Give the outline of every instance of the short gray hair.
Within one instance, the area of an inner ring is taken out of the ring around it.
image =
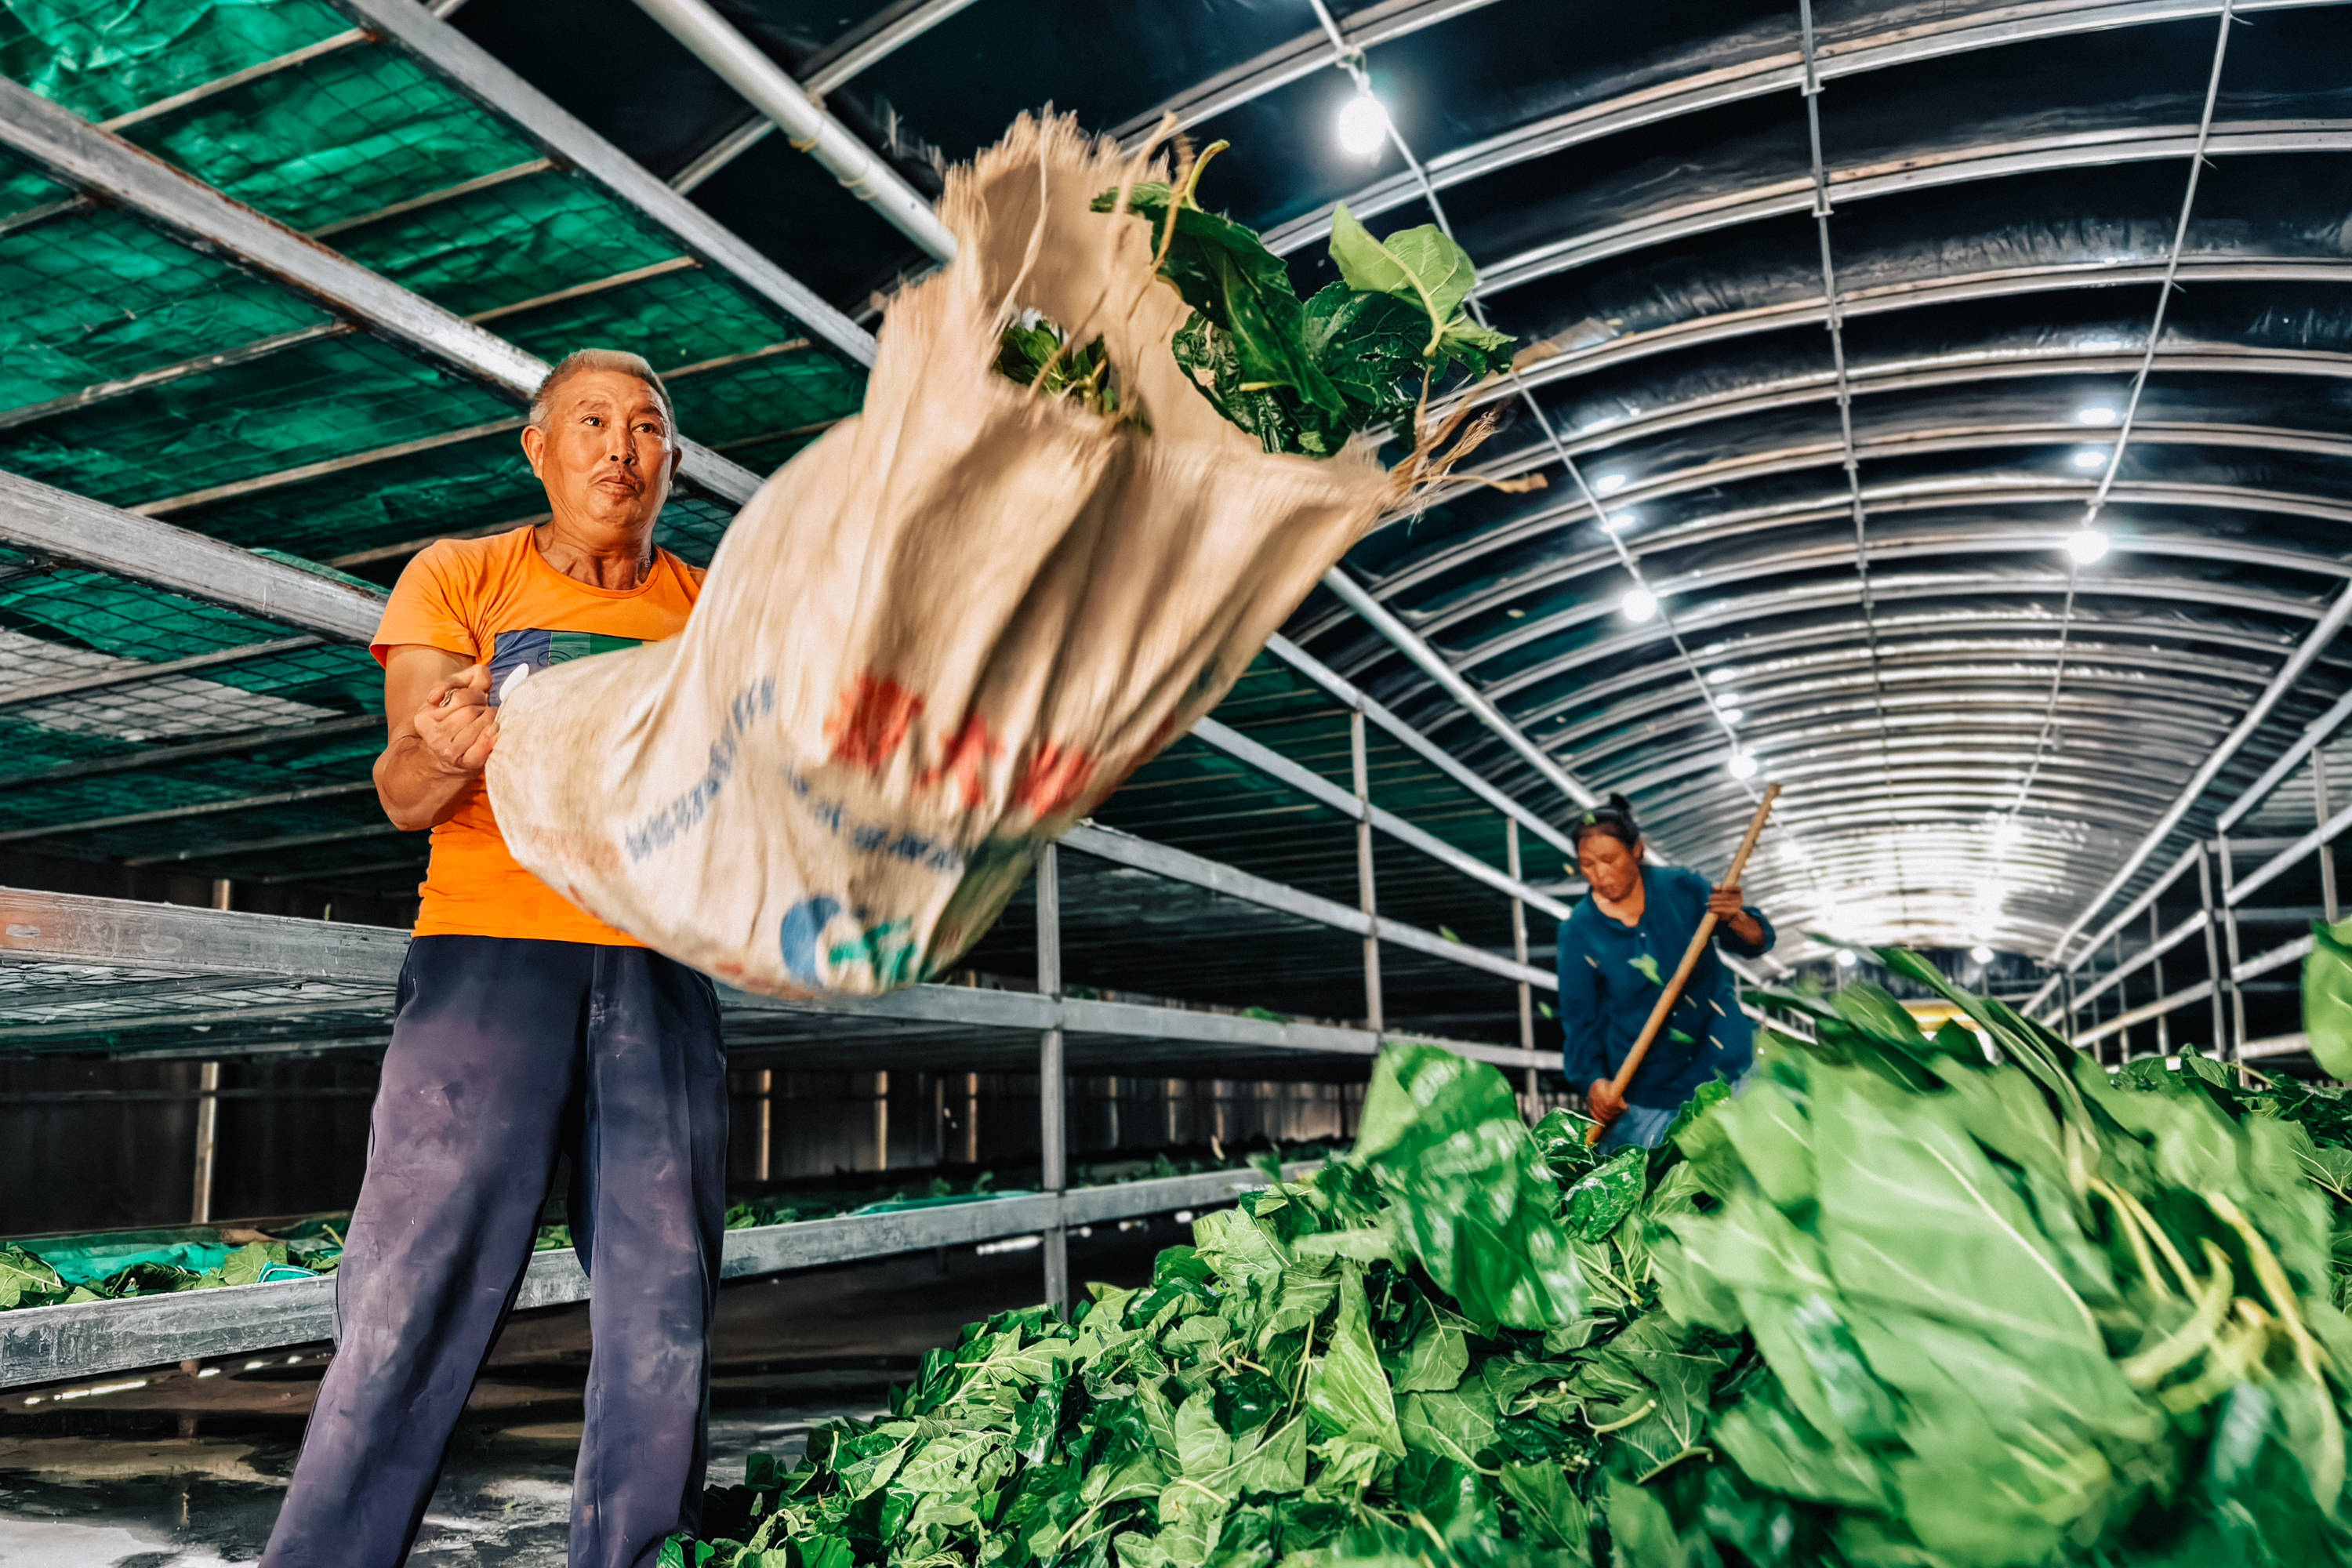
[[[527,425],[544,431],[551,415],[554,396],[562,383],[577,374],[606,371],[634,376],[648,386],[661,408],[671,436],[675,437],[677,423],[671,399],[657,373],[643,356],[624,351],[593,348],[572,351],[552,367],[536,389],[530,408]]]

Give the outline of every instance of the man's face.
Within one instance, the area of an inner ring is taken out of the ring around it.
[[[569,376],[558,384],[544,430],[529,426],[521,433],[525,452],[556,513],[617,531],[629,531],[650,525],[666,502],[677,455],[671,430],[651,387],[634,375],[612,371],[588,371]]]
[[[1640,861],[1635,852],[1609,832],[1591,830],[1583,833],[1578,846],[1579,867],[1592,889],[1614,904],[1628,897],[1639,877]]]

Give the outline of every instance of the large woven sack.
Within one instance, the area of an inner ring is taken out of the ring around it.
[[[545,668],[506,692],[488,785],[502,834],[521,864],[581,907],[681,962],[746,988],[781,996],[881,993],[939,973],[990,927],[1045,845],[1216,703],[1325,570],[1374,522],[1391,487],[1377,461],[1357,451],[1323,460],[1265,453],[1189,384],[1168,346],[1190,310],[1154,272],[1150,226],[1139,216],[1091,213],[1090,199],[1144,173],[1064,123],[1022,120],[1001,144],[950,177],[940,208],[961,247],[950,266],[900,295],[887,312],[862,413],[832,430],[765,482],[727,532],[688,626],[676,639]],[[1145,423],[1106,417],[1015,384],[992,368],[1004,324],[1026,309],[1106,347],[1126,406],[1139,401]]]

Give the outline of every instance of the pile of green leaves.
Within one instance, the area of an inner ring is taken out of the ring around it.
[[[0,1243],[0,1310],[138,1297],[332,1274],[339,1268],[350,1214],[342,1210],[287,1224],[263,1237],[232,1248],[214,1268],[197,1268],[161,1260],[140,1260],[100,1277],[77,1274],[63,1251],[46,1258],[37,1244]],[[1001,1188],[994,1170],[953,1179],[943,1176],[894,1187],[843,1184],[835,1178],[818,1185],[788,1186],[739,1197],[726,1210],[725,1226],[730,1230],[989,1199],[1024,1189],[1016,1184],[1035,1178],[1033,1166],[1026,1176],[1014,1170],[1015,1188]],[[1211,1149],[1077,1165],[1071,1173],[1072,1186],[1087,1187],[1232,1169],[1234,1161]],[[1328,1151],[1321,1144],[1307,1143],[1264,1150],[1252,1158],[1278,1173],[1282,1160],[1320,1160]],[[555,1222],[537,1227],[534,1251],[561,1250],[574,1245],[569,1225]],[[205,1226],[172,1234],[186,1241],[218,1246],[219,1232]],[[187,1248],[163,1245],[158,1252],[181,1257]]]
[[[17,1246],[0,1246],[0,1310],[113,1300],[302,1278],[331,1271],[340,1257],[340,1245],[309,1247],[275,1240],[249,1242],[230,1251],[215,1268],[198,1270],[159,1262],[136,1262],[102,1278],[72,1282],[37,1254]]]
[[[1039,1310],[999,1315],[930,1358],[883,1419],[821,1429],[797,1468],[755,1455],[744,1488],[714,1499],[721,1542],[673,1541],[663,1561],[691,1568],[1322,1568],[1349,1561],[1433,1568],[2052,1568],[2352,1562],[2342,1510],[2352,1327],[2343,1314],[2352,1248],[2352,1101],[2293,1082],[2246,1086],[2210,1061],[2137,1062],[2115,1078],[2000,1004],[1959,995],[1911,954],[1887,951],[1889,966],[1947,991],[1974,1021],[1925,1037],[1897,1002],[1864,986],[1814,1004],[1817,1046],[1769,1038],[1740,1094],[1710,1085],[1662,1148],[1597,1160],[1563,1113],[1525,1130],[1499,1075],[1423,1047],[1381,1061],[1355,1152],[1201,1221],[1139,1289],[1102,1287],[1069,1325]]]
[[[1160,271],[1194,311],[1172,340],[1174,356],[1213,405],[1270,452],[1330,458],[1360,433],[1391,427],[1414,435],[1419,411],[1434,384],[1457,372],[1480,378],[1507,367],[1512,339],[1471,319],[1464,310],[1477,279],[1468,256],[1441,228],[1427,225],[1377,240],[1340,205],[1328,249],[1343,278],[1300,301],[1285,264],[1248,227],[1199,207],[1193,197],[1201,172],[1223,144],[1217,142],[1193,162],[1183,184],[1141,183],[1124,192],[1128,209],[1150,222]],[[1038,382],[1048,394],[1078,395],[1098,413],[1118,413],[1117,390],[1104,375],[1100,342],[1071,352],[1051,323],[1020,320],[1005,329],[997,369],[1024,385]],[[1096,211],[1115,211],[1123,193],[1113,189],[1095,198]]]

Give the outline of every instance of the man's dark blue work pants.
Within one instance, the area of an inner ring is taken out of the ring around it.
[[[697,973],[644,949],[520,939],[443,935],[416,938],[407,959],[373,1116],[368,1163],[337,1281],[337,1350],[321,1388],[264,1568],[394,1568],[404,1559],[434,1489],[456,1422],[520,1285],[559,1152],[572,1157],[569,1215],[578,1257],[594,1281],[589,1318],[593,1340],[569,1545],[572,1568],[638,1568],[654,1563],[666,1534],[697,1523],[707,1458],[709,1347],[723,1236],[727,1105],[715,993]]]

